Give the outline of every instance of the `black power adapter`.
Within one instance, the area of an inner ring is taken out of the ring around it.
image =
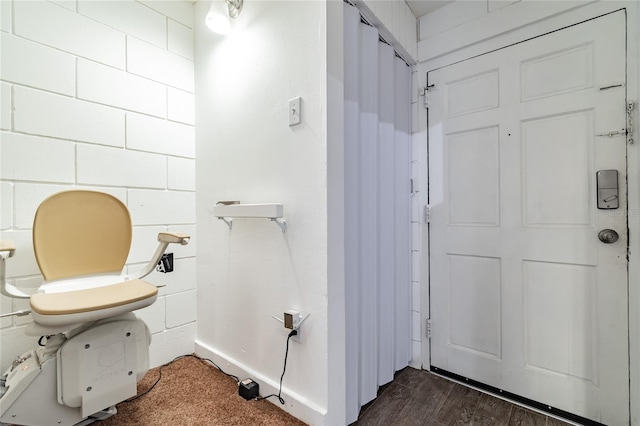
[[[247,378],[239,383],[239,395],[246,400],[251,400],[257,398],[259,394],[259,384],[251,379]]]

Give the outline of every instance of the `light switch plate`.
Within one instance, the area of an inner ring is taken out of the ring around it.
[[[301,97],[296,97],[296,98],[289,100],[289,126],[297,125],[301,123]]]

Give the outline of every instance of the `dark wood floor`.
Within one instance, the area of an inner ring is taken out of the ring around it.
[[[426,371],[407,368],[397,374],[394,381],[380,388],[377,398],[362,408],[358,421],[353,424],[358,426],[373,425],[449,425],[554,426],[568,425],[567,423],[543,415],[436,376]]]

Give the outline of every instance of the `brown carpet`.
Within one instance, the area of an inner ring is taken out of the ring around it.
[[[129,426],[174,425],[178,426],[197,425],[275,425],[306,425],[267,400],[259,401],[247,401],[238,395],[238,388],[235,380],[225,375],[205,361],[192,357],[184,357],[162,368],[162,379],[149,393],[131,402],[124,402],[117,405],[117,414],[103,421],[94,423],[97,426]],[[149,371],[138,384],[138,394],[148,390],[158,378],[159,367]]]

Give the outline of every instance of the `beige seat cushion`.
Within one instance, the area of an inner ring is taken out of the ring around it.
[[[132,226],[129,211],[122,201],[107,193],[83,190],[73,190],[60,192],[51,196],[42,202],[36,212],[33,225],[33,245],[37,263],[46,281],[106,273],[120,273],[123,269],[130,249],[132,236]]]
[[[34,293],[30,298],[31,309],[41,315],[65,315],[89,312],[111,308],[135,302],[156,296],[158,291],[156,287],[142,280],[133,280],[125,282],[89,289],[58,293]]]

